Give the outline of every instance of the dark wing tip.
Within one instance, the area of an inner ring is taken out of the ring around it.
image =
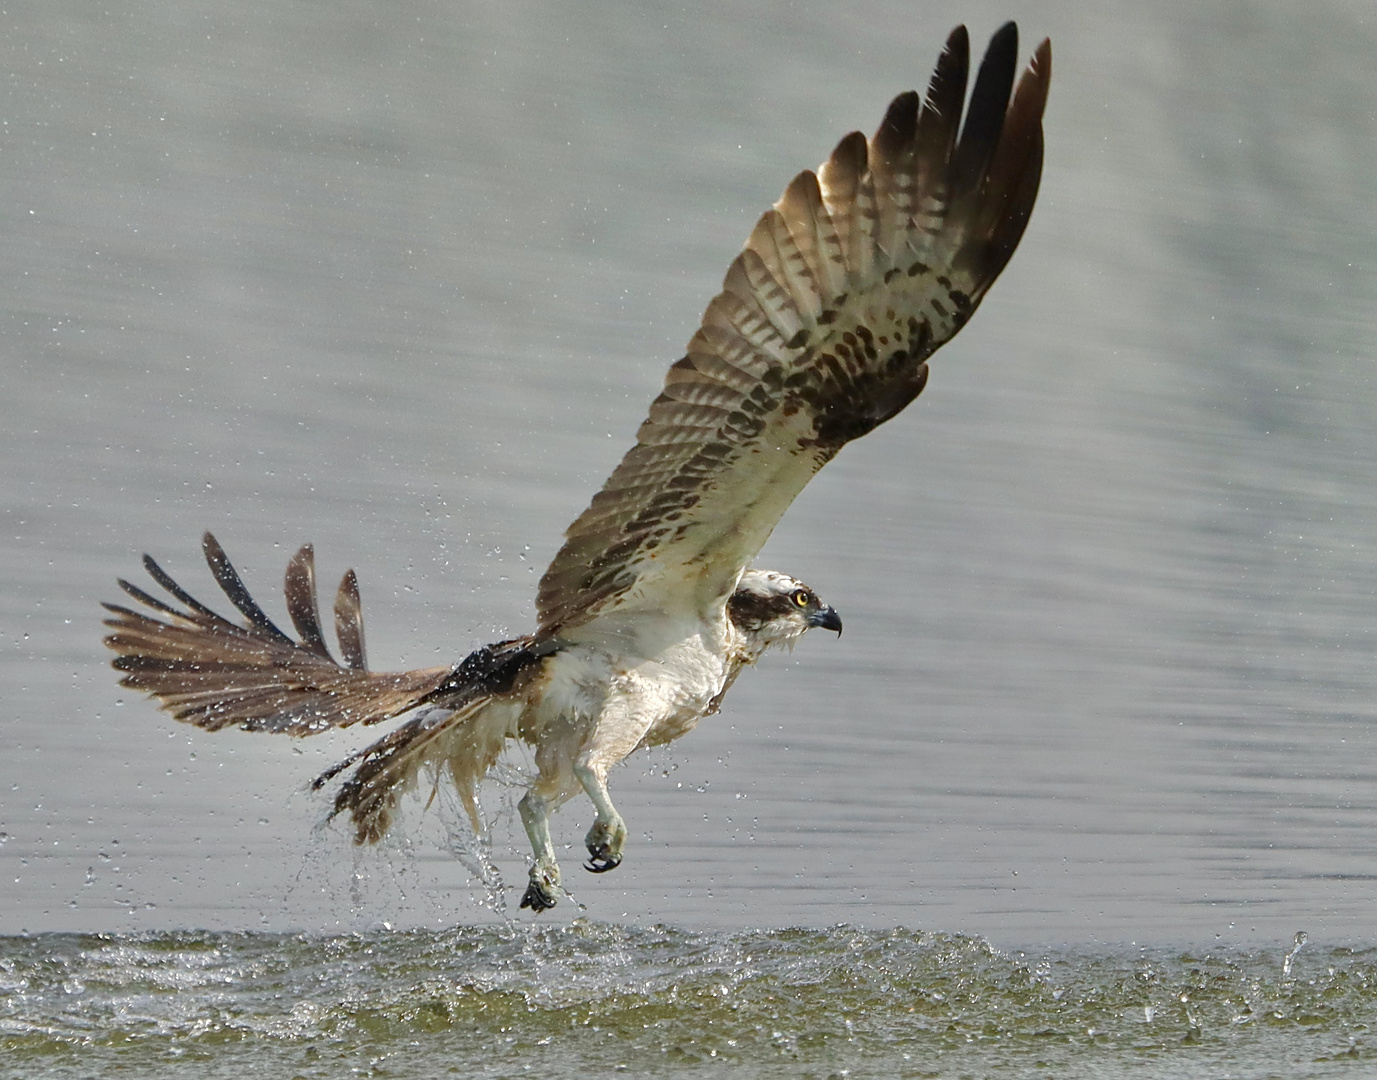
[[[980,67],[954,157],[951,182],[955,191],[968,190],[978,183],[995,151],[1003,128],[1018,61],[1018,36],[1016,24],[1011,21],[1002,26],[992,37]]]
[[[957,24],[949,34],[942,53],[942,57],[951,56],[957,58],[969,55],[969,33],[967,27],[963,24]]]
[[[1018,82],[1004,116],[998,141],[986,164],[977,189],[970,195],[980,203],[973,215],[971,234],[978,241],[971,249],[978,276],[991,283],[1008,262],[1028,223],[1040,184],[1043,155],[1042,121],[1050,85],[1051,65],[1051,41],[1044,38]]]
[[[1050,83],[1052,64],[1052,48],[1050,38],[1044,38],[1037,48],[1029,65],[1028,72],[1035,78],[1040,80],[1044,86]],[[1045,105],[1046,94],[1045,89],[1042,96]]]
[[[350,569],[344,575],[338,590],[334,609],[336,630],[341,652],[347,668],[358,671],[366,671],[366,652],[361,601],[357,578],[354,571]]]
[[[325,659],[331,659],[320,625],[315,575],[313,546],[308,543],[301,547],[289,562],[284,579],[284,590],[290,617],[305,647]]]
[[[892,158],[911,146],[916,128],[921,100],[917,92],[910,90],[899,94],[892,100],[881,123],[872,140],[872,144],[878,153],[886,158]]]
[[[1018,50],[1018,35],[1017,24],[1015,20],[1007,20],[992,36],[988,52],[998,50],[1016,59]]]
[[[926,98],[927,106],[953,123],[958,119],[964,102],[969,66],[970,49],[968,32],[964,25],[958,25],[950,34],[930,78]]]
[[[219,586],[238,611],[256,628],[265,634],[283,643],[291,645],[296,644],[276,626],[253,598],[216,538],[208,531],[203,535],[202,546],[207,563]]]

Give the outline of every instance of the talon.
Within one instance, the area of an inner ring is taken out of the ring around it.
[[[622,860],[622,856],[609,854],[605,848],[590,853],[591,859],[584,864],[584,868],[591,873],[600,874],[610,871],[618,867]]]
[[[557,905],[557,900],[553,893],[543,888],[532,881],[525,892],[520,904],[521,909],[529,908],[536,913],[552,908]]]
[[[616,868],[622,862],[624,845],[626,838],[626,828],[619,816],[609,822],[598,819],[593,825],[585,838],[585,846],[591,859],[584,864],[584,868],[591,873],[604,873]]]

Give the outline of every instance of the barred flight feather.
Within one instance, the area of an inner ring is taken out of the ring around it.
[[[901,411],[925,386],[928,357],[963,327],[1021,239],[1037,192],[1042,160],[1042,119],[1050,76],[1050,44],[1044,40],[1014,89],[1018,33],[1011,22],[992,36],[962,122],[969,66],[969,39],[963,26],[951,33],[922,100],[914,91],[896,96],[874,136],[849,133],[816,172],[800,173],[758,222],[707,309],[683,359],[673,365],[633,447],[577,521],[540,583],[537,604],[541,636],[578,637],[579,627],[615,611],[680,611],[706,614],[722,603],[800,489],[840,448]]]
[[[368,672],[364,665],[363,624],[356,579],[351,570],[342,582],[336,604],[336,623],[344,665],[332,659],[320,628],[312,547],[304,545],[290,561],[284,582],[289,614],[302,641],[294,641],[274,624],[253,599],[213,534],[205,533],[202,550],[219,586],[245,619],[245,625],[234,624],[194,598],[148,555],[143,562],[151,577],[186,608],[182,611],[122,579],[121,589],[156,615],[111,603],[103,605],[112,615],[105,644],[119,654],[112,663],[123,674],[121,685],[154,695],[175,718],[213,731],[230,726],[302,736],[359,723],[374,724],[411,710],[441,689],[453,670],[447,667],[389,674]]]

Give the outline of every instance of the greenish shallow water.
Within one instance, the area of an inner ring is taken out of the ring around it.
[[[283,1076],[492,1077],[604,1073],[761,1076],[1242,1077],[1367,1076],[1377,1065],[1370,1032],[1377,1015],[1377,950],[1303,948],[1286,974],[1283,952],[1167,953],[1154,951],[1002,953],[979,939],[909,931],[787,930],[722,933],[581,923],[562,928],[478,928],[333,937],[254,934],[43,935],[0,939],[0,1053],[10,1077]]]

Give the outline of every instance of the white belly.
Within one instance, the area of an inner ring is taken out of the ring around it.
[[[729,668],[724,655],[704,647],[700,637],[684,642],[663,659],[654,670],[639,669],[644,680],[642,699],[653,718],[639,741],[644,745],[669,743],[691,730],[708,711],[711,704],[723,690],[727,681]]]
[[[649,642],[642,626],[632,649],[608,648],[625,642],[625,637],[605,635],[598,639],[573,644],[548,659],[539,702],[532,702],[546,738],[560,730],[582,751],[604,747],[619,759],[638,745],[665,743],[691,731],[726,685],[730,669],[725,641],[702,623],[684,630],[665,623],[656,628],[657,634]]]

